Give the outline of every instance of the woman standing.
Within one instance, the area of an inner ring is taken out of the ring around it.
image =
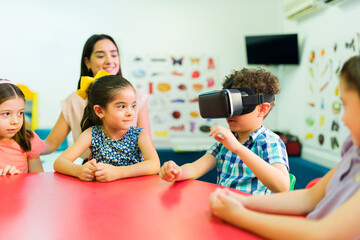
[[[112,75],[118,75],[122,76],[120,62],[118,47],[112,37],[104,34],[92,35],[85,43],[81,59],[81,71],[77,89],[80,89],[80,81],[82,76],[94,77],[100,70],[106,71]],[[46,147],[40,154],[48,154],[54,152],[66,138],[71,130],[75,142],[82,132],[81,129],[80,124],[84,111],[84,109],[87,104],[87,99],[83,99],[74,92],[61,102],[62,111],[55,125],[48,136],[45,141]],[[137,106],[134,119],[131,125],[141,127],[150,133],[150,127],[147,103],[147,95],[136,88],[136,100]],[[86,159],[89,157],[89,150],[81,154],[81,158]]]

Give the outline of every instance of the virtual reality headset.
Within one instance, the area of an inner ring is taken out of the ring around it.
[[[242,115],[250,113],[254,110],[257,105],[262,104],[266,102],[272,102],[276,99],[274,95],[259,93],[261,94],[255,94],[252,89],[244,87],[242,88],[236,88],[224,89],[216,91],[208,92],[200,94],[198,98],[199,102],[200,115],[204,118],[227,118],[236,115]]]

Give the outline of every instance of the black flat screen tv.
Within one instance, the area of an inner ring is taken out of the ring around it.
[[[299,59],[298,38],[297,34],[278,34],[276,35],[267,35],[249,36],[245,36],[245,40],[247,53],[247,60],[248,64],[263,64],[267,65],[286,64],[299,64]]]

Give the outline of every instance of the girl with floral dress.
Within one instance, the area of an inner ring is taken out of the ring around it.
[[[80,96],[88,98],[88,103],[85,109],[81,123],[81,127],[83,132],[75,143],[62,153],[54,162],[54,170],[60,173],[73,176],[85,181],[92,181],[107,182],[125,178],[146,175],[155,174],[159,171],[160,165],[159,157],[152,143],[150,134],[139,127],[131,126],[131,122],[134,120],[136,105],[136,95],[132,84],[122,77],[117,75],[109,75],[104,71],[100,71],[94,79],[90,77],[84,77],[81,81],[81,87],[77,92]],[[78,165],[73,163],[89,146],[91,151],[91,156],[89,161],[82,165]]]

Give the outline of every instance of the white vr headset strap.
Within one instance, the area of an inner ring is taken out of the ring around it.
[[[230,107],[230,117],[234,115],[233,114],[234,112],[232,99],[230,91],[227,89],[225,89],[229,97]]]

